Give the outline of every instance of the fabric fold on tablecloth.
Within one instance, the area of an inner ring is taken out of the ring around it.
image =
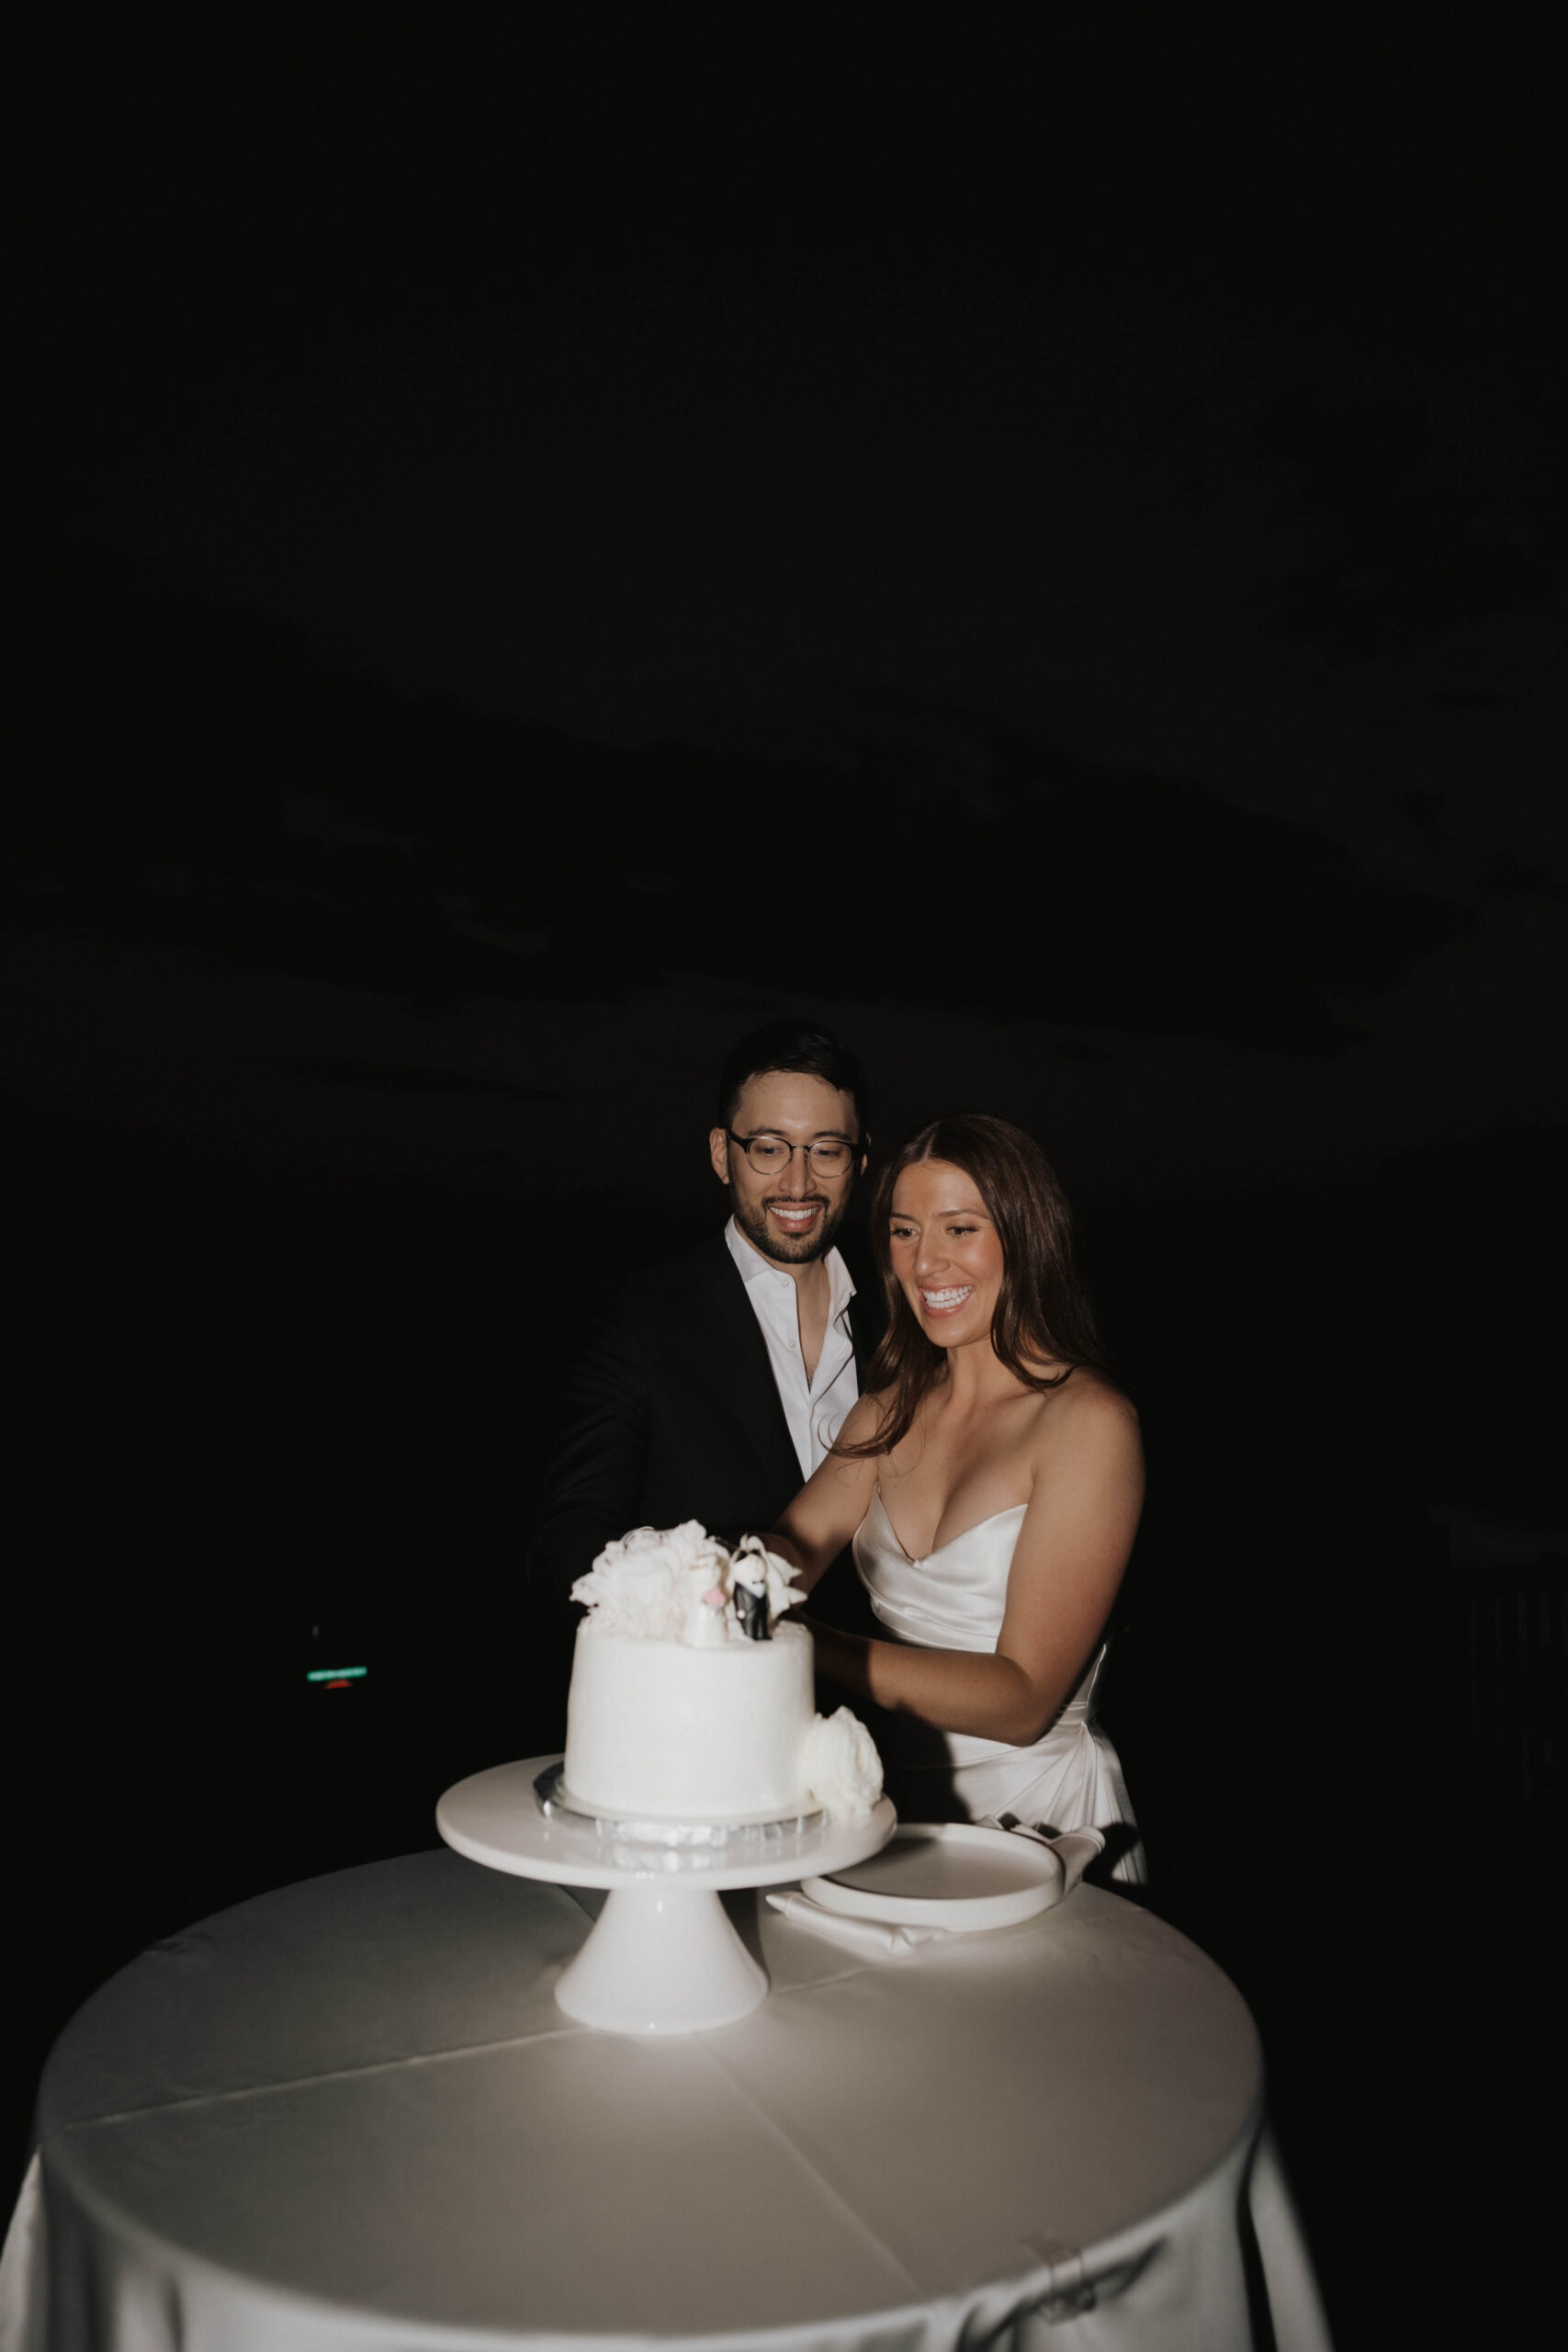
[[[949,1939],[951,1931],[942,1928],[914,1925],[900,1926],[830,1911],[799,1890],[767,1894],[765,1901],[786,1918],[867,1956],[902,1957],[924,1943]]]

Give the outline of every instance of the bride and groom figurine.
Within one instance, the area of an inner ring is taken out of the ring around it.
[[[696,1520],[731,1543],[752,1532],[797,1566],[820,1670],[869,1713],[905,1819],[1013,1819],[1032,1826],[1104,1831],[1111,1876],[1141,1881],[1142,1854],[1116,1753],[1094,1718],[1108,1625],[1136,1529],[1144,1485],[1136,1417],[1104,1366],[1059,1184],[1033,1140],[1001,1119],[968,1114],[935,1120],[908,1139],[876,1177],[868,1222],[878,1282],[856,1286],[839,1240],[869,1143],[866,1077],[858,1060],[831,1035],[805,1022],[779,1022],[743,1036],[725,1057],[708,1152],[731,1209],[724,1227],[683,1258],[627,1277],[589,1326],[566,1385],[563,1420],[536,1517],[527,1568],[534,1620],[554,1649],[554,1702],[563,1716],[571,1627],[567,1596],[584,1562],[629,1528]]]

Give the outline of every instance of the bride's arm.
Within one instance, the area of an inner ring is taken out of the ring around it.
[[[1142,1503],[1144,1476],[1136,1415],[1124,1397],[1079,1374],[1051,1401],[1035,1450],[1033,1493],[1014,1548],[1003,1622],[994,1653],[958,1652],[867,1639],[812,1623],[818,1670],[884,1708],[908,1713],[940,1729],[1027,1746],[1039,1737],[1075,1690],[1104,1627],[1130,1555]]]
[[[807,1596],[857,1529],[876,1490],[876,1456],[845,1459],[829,1453],[790,1505],[767,1540],[769,1546],[801,1570],[795,1589],[798,1599]],[[874,1433],[880,1415],[878,1400],[870,1396],[859,1399],[847,1417],[839,1436],[841,1442],[859,1444]]]

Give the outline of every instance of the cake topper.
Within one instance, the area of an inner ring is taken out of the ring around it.
[[[688,1571],[689,1588],[695,1588],[695,1596],[688,1604],[682,1639],[692,1646],[703,1648],[725,1647],[728,1639],[728,1597],[721,1584],[707,1582],[707,1568]]]
[[[759,1641],[771,1639],[766,1574],[751,1571],[757,1575],[757,1582],[750,1582],[748,1573],[737,1563],[733,1596],[738,1622],[741,1631],[748,1639]]]
[[[789,1589],[799,1570],[768,1548],[764,1540],[754,1534],[742,1535],[733,1555],[731,1571],[734,1599],[742,1631],[751,1639],[771,1639],[773,1623],[802,1597]]]

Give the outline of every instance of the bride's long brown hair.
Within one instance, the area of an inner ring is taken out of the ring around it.
[[[932,1121],[909,1136],[877,1179],[870,1214],[871,1238],[888,1306],[888,1326],[863,1378],[865,1393],[888,1392],[883,1420],[869,1441],[833,1449],[852,1457],[888,1453],[906,1436],[924,1398],[946,1374],[946,1353],[922,1329],[892,1270],[889,1234],[894,1190],[902,1171],[929,1159],[958,1166],[975,1182],[1002,1244],[1003,1267],[990,1338],[998,1358],[1024,1386],[1042,1394],[1060,1385],[1080,1366],[1109,1376],[1089,1298],[1078,1267],[1071,1215],[1058,1179],[1032,1136],[1000,1118],[980,1114],[955,1114]],[[1035,1369],[1043,1358],[1062,1366],[1052,1374]]]

